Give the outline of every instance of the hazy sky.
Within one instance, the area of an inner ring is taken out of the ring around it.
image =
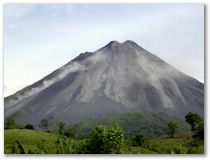
[[[161,58],[181,71],[203,82],[204,80],[204,4],[6,4],[4,7],[4,96],[9,95],[30,84],[35,82],[71,60],[82,52],[89,51],[94,51],[100,48],[112,40],[116,40],[122,42],[129,39],[134,41],[147,50]]]

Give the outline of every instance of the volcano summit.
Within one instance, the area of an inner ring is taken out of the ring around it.
[[[112,114],[119,114],[131,112],[165,112],[181,118],[188,112],[195,112],[201,115],[204,115],[204,84],[189,76],[177,70],[170,65],[132,41],[128,40],[123,43],[112,41],[100,49],[94,52],[87,52],[83,53],[68,63],[37,82],[15,93],[15,94],[5,98],[5,117],[14,116],[19,123],[23,124],[30,123],[38,127],[41,119],[45,118],[52,123],[59,121],[63,121],[69,123],[90,119],[94,119]]]

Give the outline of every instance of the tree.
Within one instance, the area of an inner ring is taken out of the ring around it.
[[[5,126],[11,127],[15,127],[16,123],[14,119],[12,118],[7,118],[5,124]]]
[[[57,123],[58,129],[59,134],[62,135],[64,134],[64,129],[65,123],[60,121],[60,122]]]
[[[71,127],[63,134],[66,136],[70,138],[75,138],[76,133],[77,129],[77,126],[76,125]]]
[[[204,141],[204,124],[202,123],[200,123],[195,129],[193,133],[193,137],[194,139],[198,139]]]
[[[88,147],[89,152],[91,153],[102,154],[106,154],[110,153],[112,154],[121,153],[121,150],[123,146],[124,140],[124,134],[121,127],[120,127],[116,124],[109,129],[106,128],[102,125],[97,126],[92,132]]]
[[[173,138],[175,133],[177,132],[178,126],[176,122],[171,121],[167,124],[168,130],[168,135],[172,138]]]
[[[106,141],[106,153],[118,154],[121,153],[122,147],[123,149],[124,137],[124,133],[122,129],[119,125],[115,124],[108,130]]]
[[[56,142],[57,152],[57,154],[71,154],[72,152],[72,146],[70,145],[70,141],[65,137],[62,136],[61,138],[60,136]]]
[[[193,132],[197,126],[198,126],[202,119],[201,118],[198,114],[190,112],[185,116],[185,121],[191,125],[191,131]]]
[[[34,130],[34,126],[32,124],[28,124],[24,126],[26,127],[24,128]]]
[[[89,148],[90,153],[103,153],[105,149],[106,138],[107,134],[107,129],[102,125],[97,126],[94,130],[93,128],[92,133],[90,139],[89,147],[90,149]]]
[[[40,123],[40,128],[47,130],[48,130],[48,120],[46,119],[42,119],[42,121]]]
[[[134,145],[142,146],[146,143],[147,139],[143,134],[140,134],[136,135],[134,139],[133,139],[135,143]]]

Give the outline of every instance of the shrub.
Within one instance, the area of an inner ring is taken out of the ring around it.
[[[174,136],[175,132],[177,132],[178,126],[176,122],[171,121],[167,124],[168,130],[168,134],[172,139]]]
[[[77,129],[77,128],[78,127],[74,126],[70,128],[65,132],[64,131],[64,135],[70,138],[75,138],[76,133]]]
[[[14,127],[10,126],[6,126],[4,127],[5,131],[7,129],[14,129]]]
[[[65,154],[72,153],[69,140],[64,137],[60,136],[62,137],[59,137],[56,143],[57,145],[57,154]]]
[[[34,130],[34,126],[31,124],[27,124],[26,126],[25,124],[25,129],[29,129]]]
[[[143,146],[145,146],[148,140],[143,134],[139,134],[138,136],[137,134],[133,140],[134,142],[134,145]]]
[[[6,128],[10,128],[10,129],[15,127],[16,125],[16,123],[14,119],[12,118],[7,118],[5,121],[5,126]]]
[[[194,139],[198,139],[204,141],[204,125],[202,122],[201,125],[200,123],[196,129],[195,129],[193,133],[193,137]]]
[[[40,123],[39,127],[48,131],[48,120],[46,119],[42,119],[42,121]]]
[[[195,113],[189,112],[185,117],[185,121],[191,125],[191,131],[193,132],[200,122],[202,121],[200,116],[199,115]]]
[[[65,123],[60,121],[60,122],[57,123],[58,129],[58,133],[61,135],[65,134],[64,133],[64,129]]]
[[[82,154],[90,153],[88,149],[89,149],[89,141],[85,139],[81,140],[77,143],[77,144],[72,146],[73,148],[73,152],[71,153]]]
[[[92,132],[89,143],[87,146],[90,153],[94,153],[99,154],[97,153],[104,154],[112,154],[121,153],[124,141],[124,134],[121,128],[116,124],[115,124],[109,129],[108,129],[101,125],[97,126]]]
[[[204,141],[204,124],[203,120],[199,115],[195,113],[190,112],[185,116],[186,122],[188,122],[191,126],[192,137],[195,141],[198,140]]]

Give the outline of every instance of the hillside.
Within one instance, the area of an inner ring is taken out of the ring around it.
[[[169,115],[165,113],[155,113],[148,112],[144,113],[128,113],[120,115],[111,115],[105,118],[101,118],[84,121],[74,125],[72,126],[76,126],[78,128],[78,132],[77,130],[78,135],[82,136],[88,135],[92,129],[96,127],[98,124],[102,124],[106,126],[110,126],[116,123],[120,125],[123,128],[126,135],[129,136],[135,135],[136,133],[140,133],[148,137],[158,137],[162,136],[167,135],[167,125],[170,121],[174,121],[175,122],[179,125],[179,129],[178,132],[184,134],[182,133],[186,133],[190,131],[190,128],[188,124],[182,120],[176,117]]]

